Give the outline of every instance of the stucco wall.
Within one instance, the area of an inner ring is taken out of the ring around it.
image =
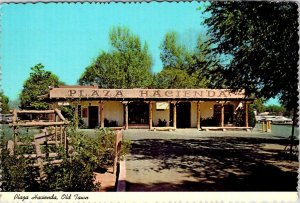
[[[167,127],[169,124],[169,120],[170,122],[169,116],[170,118],[169,114],[170,116],[170,107],[169,105],[169,109],[161,110],[157,111],[159,110],[156,110],[156,103],[153,103],[153,109],[152,107],[153,115],[153,120],[154,126],[157,126],[158,122],[158,118],[159,119],[163,120],[161,121],[166,120],[167,122]]]
[[[200,105],[201,118],[208,118],[213,116],[214,108],[214,104],[215,106],[216,102],[201,102]]]
[[[191,102],[191,127],[193,128],[197,127],[197,102]]]
[[[123,104],[121,102],[115,101],[106,101],[108,102],[104,102],[104,118],[108,119],[110,121],[112,120],[117,121],[119,127],[122,126],[123,126],[124,116],[123,118],[124,111]]]
[[[83,120],[86,126],[88,126],[88,117],[89,115],[88,110],[88,106],[98,106],[99,108],[99,102],[97,101],[84,101],[80,103],[81,107],[81,115],[83,115],[83,108],[87,108],[87,117],[82,117]],[[100,125],[100,110],[98,107],[99,121],[99,127]]]

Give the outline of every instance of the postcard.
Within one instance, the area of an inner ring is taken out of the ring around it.
[[[6,202],[166,202],[222,201],[226,202],[279,201],[297,201],[297,195],[299,162],[298,157],[298,62],[299,58],[298,7],[297,2],[247,1],[196,1],[126,2],[103,1],[99,2],[47,2],[23,3],[1,2],[0,60],[2,73],[1,84],[1,189],[0,200]]]

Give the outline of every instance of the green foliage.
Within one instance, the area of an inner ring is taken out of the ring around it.
[[[253,105],[249,105],[248,114],[248,123],[249,127],[253,127],[254,128],[256,124],[256,119],[255,117]]]
[[[297,29],[298,25],[298,14],[297,10],[298,6],[296,2],[261,2],[249,1],[245,2],[233,1],[214,1],[204,10],[212,15],[204,22],[208,25],[211,39],[211,44],[215,46],[214,50],[215,54],[225,54],[232,58],[227,65],[220,66],[218,70],[223,76],[227,86],[232,89],[245,89],[247,94],[256,93],[258,97],[270,98],[279,95],[281,102],[289,109],[297,107],[297,86],[298,82],[297,77],[297,63],[299,58],[298,51],[299,50]]]
[[[20,101],[18,97],[17,99],[13,100],[9,100],[9,104],[8,102],[9,105],[9,108],[12,109],[19,109],[20,103]]]
[[[41,101],[43,100],[39,96],[43,95],[48,94],[49,90],[49,86],[57,86],[63,84],[61,81],[59,81],[58,77],[49,71],[44,70],[44,66],[42,64],[38,64],[31,68],[32,73],[31,71],[29,78],[24,82],[22,91],[20,95],[20,108],[23,109],[36,109],[40,110],[44,109],[48,109],[48,103]]]
[[[23,147],[17,146],[15,155],[9,155],[9,151],[7,148],[7,139],[2,133],[1,140],[1,163],[2,175],[1,179],[3,191],[93,191],[98,190],[100,184],[94,184],[95,179],[93,171],[94,172],[101,168],[105,168],[113,165],[115,141],[115,132],[108,129],[104,129],[96,130],[95,136],[87,136],[73,129],[69,131],[70,142],[72,155],[68,156],[62,147],[54,148],[49,146],[49,152],[58,152],[59,156],[58,159],[62,159],[64,161],[59,165],[44,165],[45,178],[38,180],[39,176],[38,168],[29,165],[33,163],[33,159],[24,158],[21,154],[33,153],[32,149],[28,146]],[[33,137],[31,133],[24,132],[20,137],[19,141],[27,143],[28,145],[33,141]],[[127,154],[130,148],[130,142],[123,140],[120,156],[121,159],[126,154]],[[45,161],[48,161],[52,158],[46,158]]]
[[[164,69],[155,76],[155,86],[158,88],[166,89],[171,88],[190,88],[195,87],[196,79],[197,78],[189,76],[185,70],[171,68],[167,68],[165,69]]]
[[[70,144],[73,146],[74,150],[81,158],[85,163],[90,163],[93,169],[95,170],[98,168],[104,168],[113,165],[114,158],[115,138],[116,136],[115,131],[113,131],[108,128],[95,129],[95,136],[86,136],[82,133],[74,130],[69,134],[71,139]],[[122,147],[120,156],[126,155],[129,151],[130,145],[129,141],[123,140]]]
[[[36,179],[38,171],[32,167],[29,166],[29,164],[32,164],[32,160],[26,159],[24,156],[20,155],[29,151],[25,148],[15,147],[15,153],[11,156],[7,146],[8,140],[6,136],[2,134],[0,141],[1,146],[1,171],[2,169],[0,181],[2,182],[2,191],[25,191],[29,188],[33,188],[37,183]],[[25,135],[22,141],[29,142],[30,138]]]
[[[5,96],[3,92],[0,92],[0,100],[1,104],[0,105],[1,109],[1,113],[4,114],[8,114],[10,109],[9,108],[9,98],[6,96]]]
[[[178,34],[174,32],[171,32],[166,34],[163,42],[160,47],[161,49],[160,57],[162,61],[163,65],[163,70],[155,76],[155,86],[159,88],[198,88],[212,86],[210,79],[211,74],[210,73],[213,69],[213,62],[211,55],[210,56],[211,50],[209,44],[204,40],[202,36],[199,36],[194,51],[188,51],[186,47],[178,43]]]
[[[86,69],[78,81],[80,85],[92,85],[97,84],[103,88],[136,88],[134,87],[146,88],[151,86],[153,82],[153,77],[151,73],[152,59],[149,53],[147,44],[142,45],[138,36],[131,33],[128,28],[114,27],[109,34],[109,38],[112,48],[110,52],[106,52],[102,51],[95,61],[89,66]]]
[[[245,110],[243,109],[238,109],[235,114],[234,117],[235,122],[235,126],[239,126],[244,127],[245,125]],[[253,105],[249,105],[248,110],[248,123],[249,127],[253,127],[254,128],[256,124],[256,119],[255,117]]]
[[[65,158],[60,165],[47,165],[44,170],[47,177],[40,185],[40,191],[78,191],[83,192],[94,191],[98,189],[98,185],[95,185],[94,182],[95,178],[93,174],[93,169],[91,164],[82,160],[78,157],[73,157],[69,158]]]
[[[259,98],[260,99],[255,99],[252,105],[253,108],[257,110],[257,113],[261,113],[266,111],[266,108],[264,104],[265,101],[263,99]]]
[[[282,113],[283,113],[287,110],[283,107],[278,105],[269,105],[265,107],[266,111],[277,114]]]

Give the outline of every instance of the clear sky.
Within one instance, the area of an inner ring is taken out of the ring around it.
[[[86,3],[82,4],[68,3],[8,4],[1,5],[1,48],[0,46],[1,56],[0,62],[2,69],[2,88],[4,92],[11,100],[15,100],[20,93],[24,82],[29,76],[30,68],[39,63],[43,64],[46,70],[50,70],[60,78],[65,83],[71,85],[75,84],[86,67],[97,57],[101,50],[107,51],[110,49],[108,39],[108,33],[113,26],[125,26],[129,28],[131,32],[139,36],[142,42],[146,41],[149,46],[149,51],[152,56],[154,64],[152,68],[153,73],[161,70],[162,64],[159,57],[160,51],[159,47],[165,34],[170,31],[175,31],[179,33],[182,42],[189,47],[193,47],[199,34],[206,35],[206,27],[202,24],[204,17],[198,9],[206,3],[202,2],[171,3],[165,2],[161,3],[154,2],[150,3],[130,3],[132,4],[115,3],[106,4]]]

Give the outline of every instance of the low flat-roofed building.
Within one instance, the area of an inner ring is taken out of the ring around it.
[[[95,86],[60,86],[56,88],[51,88],[47,96],[46,100],[50,103],[52,108],[62,105],[67,105],[74,104],[77,110],[75,116],[80,117],[88,128],[103,127],[121,127],[125,129],[132,128],[145,128],[154,129],[167,128],[171,129],[182,128],[189,128],[206,129],[216,127],[223,129],[236,127],[235,122],[235,116],[238,111],[242,111],[245,121],[244,126],[238,126],[249,130],[248,121],[248,104],[253,102],[253,98],[246,97],[244,91],[234,92],[228,89],[141,89],[137,88],[133,89],[102,89]]]

